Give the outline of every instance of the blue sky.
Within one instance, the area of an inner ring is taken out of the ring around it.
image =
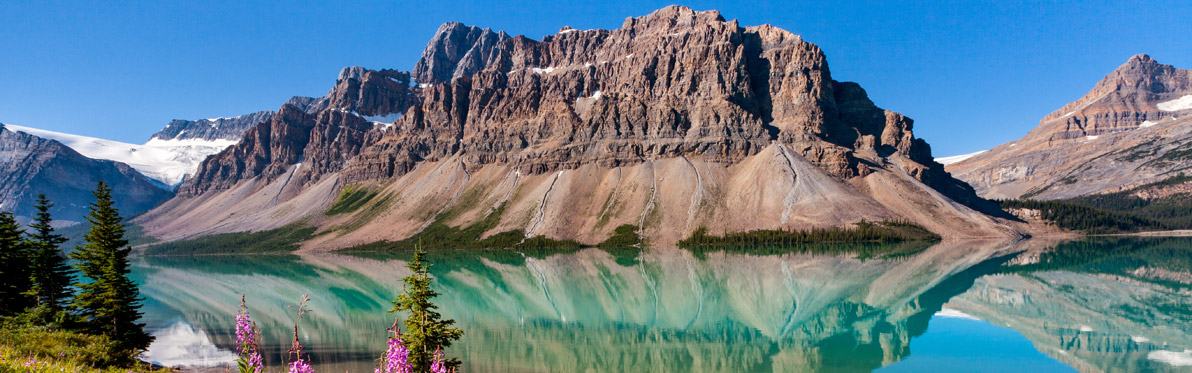
[[[410,69],[439,23],[457,21],[539,39],[565,25],[577,28],[618,28],[626,17],[643,15],[673,2],[635,1],[525,1],[257,2],[253,1],[129,2],[122,4],[17,0],[0,3],[0,122],[139,143],[173,119],[197,119],[275,109],[291,95],[320,96],[330,88],[341,66]],[[1135,54],[1145,52],[1161,62],[1192,69],[1192,1],[1051,1],[881,1],[721,2],[695,1],[682,3],[698,10],[717,9],[728,19],[738,19],[745,25],[769,23],[800,34],[826,51],[834,79],[860,82],[879,106],[916,118],[915,134],[932,144],[935,155],[951,155],[979,150],[1019,138],[1043,116],[1084,94],[1094,83]]]

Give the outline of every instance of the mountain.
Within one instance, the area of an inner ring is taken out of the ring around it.
[[[238,141],[246,130],[262,122],[269,120],[274,113],[270,110],[253,113],[230,118],[226,117],[212,118],[197,120],[184,120],[176,119],[167,124],[165,128],[151,136],[150,140],[160,140],[164,141],[177,140],[203,140],[210,141],[225,140]]]
[[[236,143],[247,128],[267,120],[272,116],[272,112],[265,111],[231,118],[218,118],[193,121],[173,120],[161,131],[155,134],[144,144],[140,145],[12,125],[7,126],[12,130],[27,133],[39,137],[56,140],[89,158],[117,161],[128,165],[169,189],[180,184],[187,175],[193,174],[204,159]]]
[[[124,216],[131,216],[147,210],[170,198],[173,193],[160,187],[153,181],[123,163],[86,157],[60,142],[32,135],[16,126],[0,124],[0,210],[11,211],[25,222],[32,216],[38,193],[44,193],[56,206],[50,211],[58,222],[66,224],[83,221],[87,206],[95,200],[92,193],[100,179],[111,185],[116,206]]]
[[[137,220],[149,234],[168,240],[222,232],[272,229],[295,222],[317,225],[323,233],[307,245],[330,248],[406,238],[432,225],[536,236],[600,242],[618,225],[636,225],[654,242],[675,242],[702,226],[712,232],[847,226],[859,221],[909,220],[947,237],[1004,237],[1018,234],[1006,222],[977,211],[995,211],[966,184],[950,177],[932,157],[928,144],[913,136],[911,118],[877,107],[858,84],[832,80],[824,51],[796,35],[769,25],[743,27],[715,12],[672,6],[627,21],[617,30],[562,30],[539,41],[456,23],[441,25],[412,72],[345,68],[326,97],[291,99],[267,122],[250,129],[239,143],[207,159],[179,188],[179,196]]]
[[[1020,139],[972,156],[946,167],[954,176],[971,184],[981,196],[989,198],[1014,198],[1059,199],[1118,192],[1137,195],[1164,196],[1192,191],[1192,187],[1182,175],[1187,175],[1188,161],[1192,159],[1192,71],[1161,64],[1146,55],[1136,55],[1100,81],[1083,97],[1044,117],[1038,126]]]

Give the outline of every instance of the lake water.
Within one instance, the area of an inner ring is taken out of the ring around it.
[[[464,360],[464,371],[672,372],[871,371],[1041,371],[1192,371],[1192,239],[1162,239],[1104,239],[1064,244],[975,242],[893,246],[849,245],[782,248],[603,250],[597,249],[563,252],[433,252],[429,255],[441,312],[466,333],[447,353]],[[276,368],[289,345],[294,319],[292,305],[309,292],[311,312],[302,320],[299,335],[320,372],[371,372],[395,315],[386,312],[400,287],[409,253],[359,255],[159,257],[134,258],[133,276],[142,286],[148,328],[158,337],[147,357],[165,363],[219,369],[234,359],[232,328],[242,292],[265,335],[267,356]]]

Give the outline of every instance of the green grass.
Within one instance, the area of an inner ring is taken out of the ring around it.
[[[642,240],[638,233],[638,227],[631,224],[625,224],[615,228],[613,235],[604,241],[596,245],[598,247],[604,247],[608,248],[615,247],[632,247],[642,244]]]
[[[362,188],[355,186],[347,186],[342,189],[334,202],[325,213],[326,217],[354,212],[377,196],[378,192],[366,188]]]
[[[835,227],[829,228],[816,228],[808,230],[757,230],[745,232],[731,233],[719,236],[709,234],[705,228],[698,229],[687,238],[679,242],[680,246],[738,246],[785,245],[824,242],[876,242],[887,243],[909,241],[939,241],[940,236],[912,223],[904,222],[885,221],[876,223],[860,221],[854,227],[846,228]]]
[[[306,222],[300,221],[276,229],[256,232],[241,232],[210,235],[188,240],[163,243],[149,246],[139,251],[139,255],[201,255],[224,254],[263,253],[285,253],[297,250],[301,242],[306,241],[314,237],[315,227],[309,226]]]
[[[169,372],[164,369],[153,369],[129,356],[112,356],[109,352],[113,344],[108,338],[58,330],[50,330],[6,323],[0,327],[0,372],[103,372],[156,371]]]

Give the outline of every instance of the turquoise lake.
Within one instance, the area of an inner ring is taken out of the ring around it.
[[[465,372],[695,372],[856,371],[909,372],[933,371],[1044,372],[1069,371],[1192,371],[1192,238],[1131,239],[1119,238],[1060,243],[1020,242],[956,242],[894,245],[856,244],[690,250],[671,248],[523,252],[509,251],[432,251],[428,257],[441,312],[466,333],[447,353],[462,360]],[[385,346],[386,330],[396,315],[386,312],[401,286],[410,253],[324,254],[270,256],[134,257],[132,277],[141,284],[147,328],[157,337],[146,358],[195,370],[221,371],[235,359],[233,325],[241,294],[245,294],[251,314],[263,330],[268,361],[278,368],[291,340],[294,305],[307,292],[311,300],[298,335],[319,372],[371,372]]]

